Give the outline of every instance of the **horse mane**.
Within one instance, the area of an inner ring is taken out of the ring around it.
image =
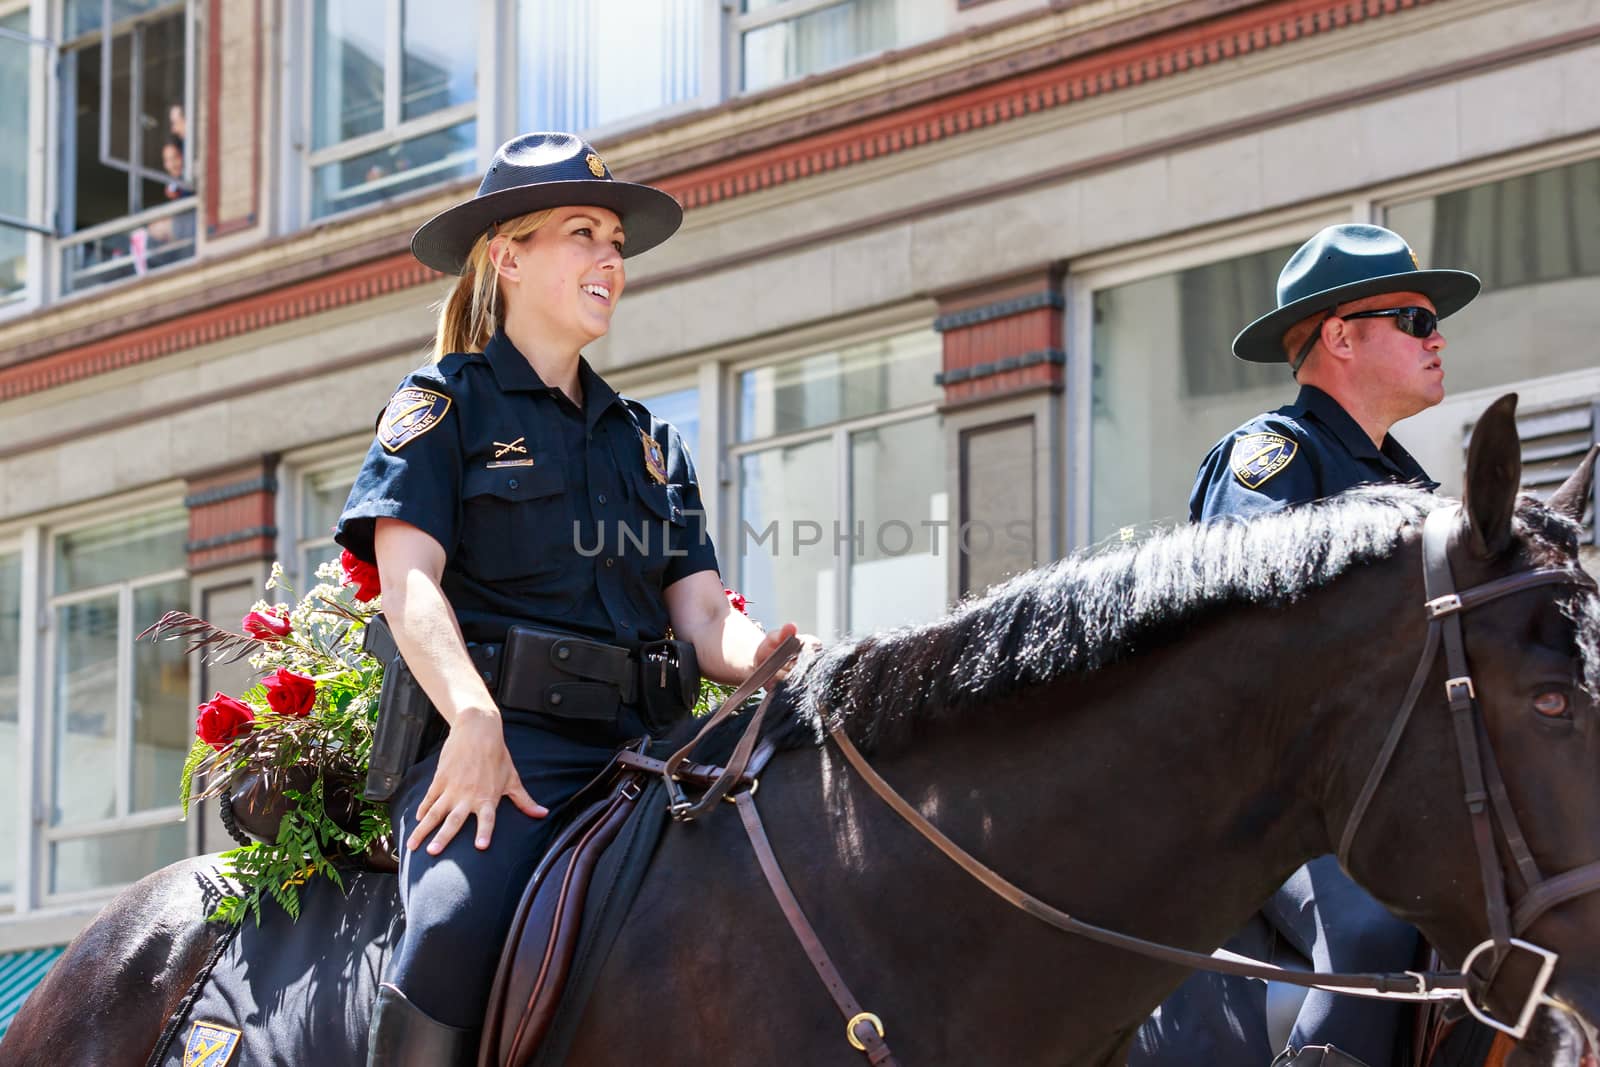
[[[784,744],[817,743],[825,721],[842,720],[858,744],[880,750],[907,745],[923,723],[958,719],[1009,695],[1071,675],[1092,672],[1169,641],[1208,617],[1238,606],[1292,604],[1358,565],[1389,557],[1430,511],[1452,502],[1414,486],[1366,486],[1306,505],[1245,518],[1230,517],[1166,530],[1140,542],[1109,545],[1027,572],[957,606],[949,615],[929,624],[890,630],[827,648],[801,664],[780,692],[788,711]]]

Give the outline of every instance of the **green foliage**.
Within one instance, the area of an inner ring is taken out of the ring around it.
[[[313,679],[315,698],[305,716],[284,716],[272,710],[264,686],[256,684],[239,697],[256,715],[248,731],[217,750],[198,738],[185,761],[180,793],[186,816],[191,799],[223,796],[244,773],[257,773],[289,802],[272,841],[256,841],[223,853],[223,872],[241,891],[223,898],[209,918],[234,923],[251,913],[259,924],[262,902],[271,899],[295,919],[300,913],[299,888],[313,877],[326,877],[342,885],[338,864],[343,860],[391,851],[388,807],[361,797],[375,727],[383,673],[383,665],[360,650],[367,622],[379,609],[378,601],[356,602],[351,589],[340,584],[338,564],[325,564],[316,575],[323,581],[287,610],[291,630],[279,639],[258,640],[174,611],[150,630],[155,639],[189,639],[191,651],[237,650],[240,641],[250,641],[251,665],[264,677],[284,668]],[[267,589],[284,588],[281,568],[275,565]],[[262,601],[253,610],[270,611],[274,607]]]

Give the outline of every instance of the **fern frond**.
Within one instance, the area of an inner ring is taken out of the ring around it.
[[[137,636],[136,640],[149,636],[153,640],[187,640],[186,653],[202,652],[204,663],[216,665],[231,664],[259,649],[260,641],[248,635],[224,629],[183,611],[171,610]]]

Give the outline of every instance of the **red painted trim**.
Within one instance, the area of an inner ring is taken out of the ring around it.
[[[691,209],[844,167],[1101,94],[1152,81],[1298,39],[1433,2],[1438,0],[1285,0],[1172,32],[1148,37],[1010,79],[958,93],[877,118],[809,136],[677,174],[658,176],[654,182]]]
[[[141,363],[188,348],[214,342],[436,280],[442,276],[417,262],[407,253],[382,259],[337,273],[215,307],[182,318],[131,331],[89,345],[0,370],[0,402]]]

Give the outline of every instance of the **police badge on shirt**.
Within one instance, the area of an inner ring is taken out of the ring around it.
[[[1297,454],[1298,444],[1294,440],[1275,433],[1255,433],[1236,439],[1230,454],[1229,464],[1237,480],[1246,488],[1257,489],[1290,465]]]
[[[392,454],[437,426],[443,419],[452,404],[449,396],[416,386],[409,386],[396,391],[379,420],[377,435],[386,450]]]

